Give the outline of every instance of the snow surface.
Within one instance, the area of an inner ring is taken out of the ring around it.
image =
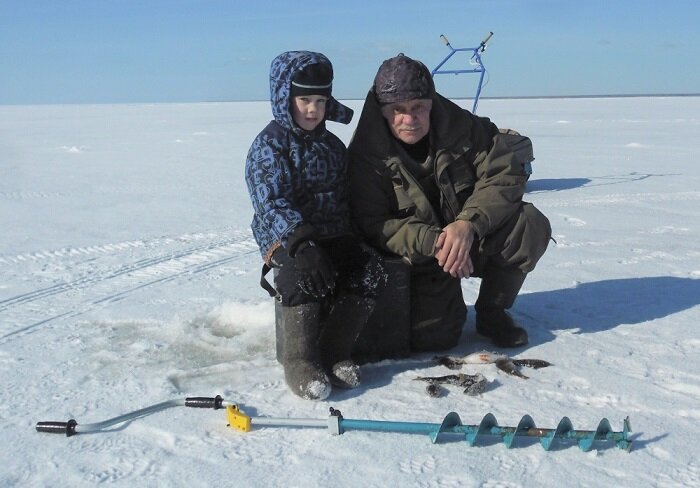
[[[249,228],[251,212],[243,176],[244,159],[252,139],[271,118],[267,102],[195,104],[0,107],[0,382],[0,485],[25,487],[132,486],[362,486],[367,487],[700,486],[698,439],[700,435],[700,188],[700,97],[482,100],[479,113],[532,137],[537,158],[527,197],[550,218],[556,240],[526,282],[513,314],[530,331],[531,345],[511,352],[514,357],[548,359],[554,366],[529,373],[529,381],[505,375],[492,365],[466,365],[462,372],[484,374],[491,383],[481,397],[466,396],[453,386],[444,398],[430,398],[416,376],[449,374],[449,370],[432,364],[429,355],[362,366],[363,386],[356,391],[335,392],[324,402],[303,401],[289,392],[274,356],[274,305],[258,285],[260,258]],[[170,399],[220,394],[252,416],[325,419],[331,406],[340,409],[346,418],[440,423],[448,412],[458,412],[464,424],[478,424],[488,411],[503,425],[514,426],[528,413],[540,427],[554,428],[564,415],[580,430],[594,429],[604,417],[619,431],[626,416],[631,416],[633,448],[630,454],[605,442],[586,454],[570,443],[546,453],[535,441],[525,440],[509,451],[500,441],[483,441],[472,447],[454,436],[434,445],[426,435],[351,431],[334,437],[326,429],[258,427],[246,434],[227,427],[224,411],[174,408],[98,432],[68,437],[35,432],[36,421],[76,419],[81,424],[94,423]],[[472,307],[456,355],[493,348],[474,333]],[[463,280],[464,299],[472,306],[478,289],[478,279]],[[329,125],[347,143],[355,126]],[[362,102],[349,101],[359,114]]]

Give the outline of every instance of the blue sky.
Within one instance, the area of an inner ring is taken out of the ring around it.
[[[450,52],[438,37],[445,33],[454,47],[473,47],[490,30],[495,34],[484,58],[489,78],[482,96],[544,96],[676,93],[700,93],[700,0],[461,0],[343,1],[99,0],[0,0],[0,104],[168,102],[269,99],[269,62],[281,51],[296,49],[316,50],[327,54],[335,66],[334,96],[343,99],[364,98],[381,61],[401,52],[423,61],[432,69]],[[438,90],[448,97],[472,97],[476,75],[442,75],[436,78]],[[467,60],[455,56],[450,67],[466,68]]]

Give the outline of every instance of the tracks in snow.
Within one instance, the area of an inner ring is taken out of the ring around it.
[[[176,280],[206,279],[208,274],[216,270],[226,275],[225,265],[248,258],[257,263],[257,246],[249,232],[234,231],[223,234],[194,234],[173,238],[161,238],[148,241],[141,241],[48,251],[0,258],[0,267],[10,279],[10,283],[21,281],[16,278],[22,276],[22,281],[41,282],[52,279],[53,285],[34,287],[29,291],[0,299],[0,315],[11,316],[14,320],[3,320],[0,324],[0,341],[34,330],[57,319],[76,317],[96,308],[119,301],[140,290]],[[69,279],[57,280],[58,275],[69,274]]]

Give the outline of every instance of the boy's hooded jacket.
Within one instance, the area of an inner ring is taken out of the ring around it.
[[[325,128],[325,119],[346,124],[352,119],[353,111],[332,97],[327,101],[324,120],[314,131],[305,131],[294,122],[291,111],[291,82],[295,73],[309,65],[321,63],[333,68],[330,62],[323,54],[305,51],[290,51],[277,56],[272,62],[270,73],[271,103],[274,118],[255,139],[248,153],[245,171],[248,188],[255,213],[251,226],[264,260],[269,264],[273,252],[280,246],[286,247],[288,239],[293,235],[295,239],[332,237],[350,233],[349,207],[346,174],[345,144]]]

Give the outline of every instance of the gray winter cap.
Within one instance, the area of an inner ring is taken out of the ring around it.
[[[380,67],[375,77],[374,84],[374,92],[378,102],[382,105],[397,102],[431,97],[434,92],[434,84],[429,70],[424,64],[401,53],[395,57],[385,60]]]

